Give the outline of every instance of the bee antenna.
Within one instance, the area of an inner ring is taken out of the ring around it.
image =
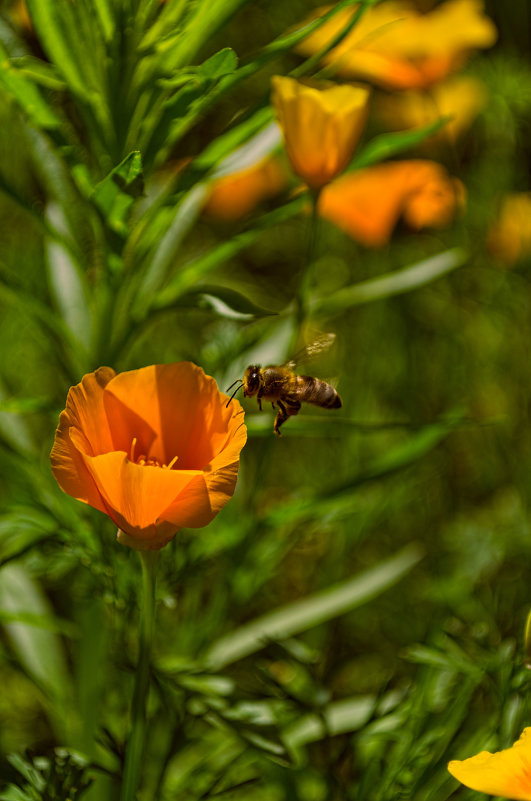
[[[243,385],[243,382],[238,386],[236,388],[227,402],[226,407],[227,408],[239,390],[242,389]],[[232,386],[235,384],[231,385]]]
[[[239,383],[241,380],[242,379],[238,379],[232,383],[227,389],[226,392],[229,392],[235,384]]]

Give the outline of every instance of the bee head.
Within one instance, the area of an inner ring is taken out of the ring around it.
[[[244,395],[246,397],[251,397],[258,393],[261,383],[261,369],[259,365],[251,365],[246,368],[243,379]]]

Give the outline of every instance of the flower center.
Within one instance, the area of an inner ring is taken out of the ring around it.
[[[161,464],[159,460],[145,454],[135,455],[137,440],[135,436],[132,441],[130,452],[130,461],[131,461],[139,465],[148,466],[154,466],[166,469],[172,469],[178,459],[177,455],[174,456],[168,464]]]

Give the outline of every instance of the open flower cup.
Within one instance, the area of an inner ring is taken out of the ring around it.
[[[218,390],[215,380],[189,361],[164,365],[156,365],[117,374],[111,368],[103,367],[85,376],[80,383],[69,391],[65,409],[61,414],[51,454],[52,471],[61,488],[70,495],[107,514],[119,528],[118,540],[138,550],[159,549],[172,539],[181,527],[201,528],[210,522],[232,496],[236,485],[240,452],[246,441],[246,430],[241,405],[235,399],[227,406],[228,397]]]

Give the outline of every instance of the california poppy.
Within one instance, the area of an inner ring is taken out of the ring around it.
[[[470,50],[488,47],[495,42],[497,33],[493,22],[483,14],[483,0],[447,0],[428,13],[422,14],[406,0],[388,0],[368,8],[354,27],[325,57],[324,63],[333,66],[336,75],[344,78],[368,80],[386,89],[409,89],[429,86],[462,66]],[[302,55],[310,55],[322,49],[343,30],[357,11],[358,6],[352,6],[339,12],[304,39],[297,49]],[[323,7],[316,14],[321,15],[328,9]]]
[[[342,172],[351,160],[366,121],[368,110],[369,90],[362,87],[324,83],[311,85],[288,77],[274,76],[272,80],[272,101],[283,133],[286,150],[294,171],[311,189],[319,190]]]
[[[443,227],[451,221],[456,209],[464,200],[464,189],[460,181],[448,175],[444,167],[434,162],[423,160],[390,161],[344,175],[325,188],[320,196],[318,210],[320,215],[341,228],[354,239],[369,247],[379,247],[387,243],[398,220],[402,217],[408,225],[416,230],[426,227]]]
[[[518,741],[509,748],[495,753],[483,751],[476,755],[463,761],[455,760],[448,763],[448,770],[457,779],[468,787],[477,791],[518,801],[531,801],[531,728],[525,728]]]
[[[270,157],[252,166],[242,170],[225,175],[213,181],[207,201],[204,208],[205,213],[212,218],[228,222],[236,220],[251,212],[260,202],[280,192],[285,186],[287,182],[286,170],[278,159],[274,157]]]
[[[119,528],[118,540],[138,550],[159,549],[174,537],[180,527],[202,527],[210,522],[232,496],[237,480],[240,452],[247,439],[241,406],[235,400],[227,407],[227,396],[220,392],[214,380],[189,361],[163,365],[156,365],[117,374],[110,367],[102,367],[87,375],[69,391],[65,409],[61,414],[51,454],[52,471],[61,488],[68,494],[107,514]]]

